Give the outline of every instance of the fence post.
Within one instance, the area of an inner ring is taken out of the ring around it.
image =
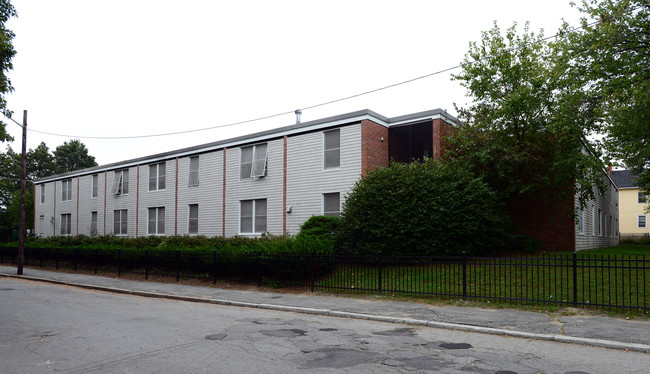
[[[145,249],[144,263],[145,267],[145,279],[148,280],[148,257],[149,249]]]
[[[257,257],[257,287],[259,288],[261,285],[261,250],[258,250]]]
[[[121,256],[122,252],[121,248],[118,248],[118,277],[122,276],[121,275]]]
[[[314,250],[311,250],[311,256],[310,260],[311,264],[310,269],[311,269],[310,280],[311,284],[310,282],[311,287],[310,288],[312,293],[314,292],[315,284],[315,255]]]
[[[98,270],[98,250],[96,247],[94,250],[94,274],[97,274]]]
[[[577,256],[576,252],[573,252],[572,256],[573,270],[573,303],[574,307],[577,307],[578,303],[578,295],[577,274]]]
[[[180,277],[180,249],[177,249],[176,255],[177,265],[176,278],[177,282],[179,281]]]
[[[378,292],[380,296],[382,293],[382,262],[381,251],[378,251],[377,255],[378,267]]]
[[[466,302],[467,294],[467,278],[466,274],[467,274],[466,270],[467,264],[466,252],[464,251],[461,253],[463,254],[462,271],[462,285],[463,289],[462,294],[462,300]]]
[[[216,255],[216,249],[213,249],[213,284],[217,285],[216,284],[217,278],[217,274]]]

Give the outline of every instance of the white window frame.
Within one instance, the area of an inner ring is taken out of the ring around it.
[[[323,200],[322,211],[324,216],[331,216],[340,217],[341,209],[341,207],[340,192],[336,192],[332,193],[323,193]],[[337,210],[328,210],[327,207],[327,202],[328,198],[333,198],[335,197],[335,195],[338,202]]]
[[[61,190],[61,201],[71,201],[72,199],[72,179],[61,180],[62,187]]]
[[[150,235],[165,235],[165,207],[152,207],[148,209],[147,234]],[[152,228],[152,221],[153,223],[153,231]]]
[[[584,235],[585,233],[585,213],[584,209],[581,205],[577,213],[577,217],[578,233]]]
[[[638,204],[647,204],[647,198],[643,192],[642,191],[638,191],[637,194],[637,200]]]
[[[93,199],[98,197],[99,182],[99,176],[98,174],[95,174],[91,175],[91,199]]]
[[[340,128],[331,130],[323,131],[323,170],[335,170],[340,168],[341,154],[340,152],[341,148],[340,144],[341,142],[341,136]],[[332,146],[328,147],[328,143],[327,139],[329,134],[337,134],[338,140],[338,147]],[[335,153],[337,154],[338,163],[334,164],[328,165],[327,159],[327,155]]]
[[[162,162],[158,163],[149,165],[149,178],[148,191],[161,191],[166,189],[166,162]]]
[[[116,209],[114,211],[113,234],[117,236],[124,236],[128,235],[128,209]],[[116,220],[115,217],[119,214],[119,219]],[[116,231],[116,227],[120,229]]]
[[[600,209],[598,209],[598,236],[601,237],[603,236],[603,217],[602,210]]]
[[[71,234],[71,213],[63,213],[65,214],[61,214],[60,233],[61,236],[70,236]]]
[[[46,196],[45,188],[45,184],[41,184],[40,187],[40,205],[41,205],[45,204]]]
[[[188,207],[188,226],[187,231],[189,235],[198,235],[199,231],[199,204],[189,204]],[[196,206],[196,215],[197,216],[193,217],[192,212],[192,208]],[[192,229],[193,223],[195,223],[194,225],[196,230],[192,231]]]
[[[91,236],[97,236],[98,234],[98,212],[96,211],[91,211],[90,233]]]
[[[638,215],[637,218],[637,228],[646,228],[648,227],[647,216],[648,215]],[[643,216],[643,226],[641,226],[641,219]]]
[[[193,157],[189,157],[189,167],[188,186],[195,186],[199,185],[199,156],[191,156]]]
[[[260,235],[268,231],[268,204],[267,199],[256,199],[252,200],[240,200],[239,229],[240,234],[245,235]],[[250,231],[248,231],[248,227],[244,227],[244,218],[250,218]],[[251,209],[250,213],[244,209],[244,204],[251,202]],[[258,230],[258,226],[261,225],[258,221],[262,219],[263,217],[264,223],[263,230]],[[261,214],[262,201],[264,208],[264,215]]]
[[[594,206],[592,206],[592,235],[595,236],[597,235],[596,226],[597,228],[596,219],[597,219],[596,212],[596,207]]]
[[[240,147],[240,180],[252,179],[256,179],[264,177],[267,175],[268,143],[261,143],[248,146]],[[250,160],[244,156],[250,149]]]
[[[129,169],[123,169],[121,170],[116,170],[114,173],[114,178],[112,190],[112,195],[127,195],[129,192]]]

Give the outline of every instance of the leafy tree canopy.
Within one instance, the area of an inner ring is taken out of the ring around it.
[[[94,156],[89,155],[88,150],[84,144],[79,139],[73,139],[57,147],[54,152],[54,156],[55,160],[57,173],[63,173],[76,170],[97,166]]]
[[[578,9],[583,13],[582,28],[574,30],[565,25],[561,33],[562,37],[558,43],[558,50],[567,57],[566,73],[569,78],[582,83],[584,97],[597,104],[593,116],[601,126],[601,131],[605,134],[604,145],[609,157],[620,161],[634,173],[640,176],[641,187],[646,191],[650,191],[650,158],[650,0],[583,0]]]
[[[17,12],[11,4],[9,0],[0,0],[0,111],[10,116],[11,114],[8,110],[5,95],[13,91],[10,79],[6,73],[13,68],[12,60],[16,53],[13,46],[13,39],[15,35],[12,31],[6,29],[5,24],[11,18],[17,16]],[[13,140],[6,130],[6,124],[0,120],[0,141]]]
[[[482,33],[482,41],[470,43],[470,49],[461,65],[462,71],[452,77],[466,87],[472,103],[469,107],[459,109],[460,124],[456,133],[449,138],[450,149],[446,157],[465,162],[495,190],[504,202],[516,194],[555,190],[559,201],[574,195],[573,187],[577,181],[576,191],[583,201],[593,196],[594,188],[602,183],[602,166],[595,148],[588,152],[586,137],[596,126],[577,114],[591,111],[592,104],[571,93],[575,91],[574,82],[561,74],[565,61],[556,55],[555,46],[543,41],[543,33],[530,32],[527,23],[522,34],[517,33],[516,24],[503,32],[496,23],[492,29]]]

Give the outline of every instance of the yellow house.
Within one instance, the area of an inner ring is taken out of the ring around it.
[[[650,215],[647,211],[648,205],[648,197],[645,196],[637,185],[635,176],[631,174],[629,170],[616,170],[612,172],[612,178],[619,187],[619,201],[620,237],[622,240],[642,237],[646,237],[650,235],[650,222],[647,221]]]

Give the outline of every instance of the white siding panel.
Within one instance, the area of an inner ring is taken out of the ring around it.
[[[54,222],[59,220],[55,216],[55,184],[58,182],[49,182],[43,184],[45,187],[45,201],[42,205],[40,202],[40,185],[36,185],[35,204],[35,229],[37,235],[47,237],[56,235]],[[40,221],[40,216],[43,216],[43,222]]]
[[[90,233],[91,220],[91,212],[97,212],[97,225],[98,235],[104,235],[104,215],[104,173],[98,173],[98,196],[94,198],[91,197],[92,181],[92,175],[81,176],[79,180],[80,184],[79,195],[79,221],[78,234],[90,236],[91,232]]]
[[[608,178],[607,180],[608,186],[606,195],[601,195],[599,191],[595,191],[595,199],[588,202],[585,208],[585,228],[584,233],[580,235],[577,224],[575,230],[575,245],[576,251],[598,248],[617,245],[619,243],[618,222],[618,194],[614,186]],[[599,217],[598,213],[599,209],[602,215],[602,234],[599,234]],[[575,206],[579,208],[579,202],[576,196],[575,201]]]
[[[165,207],[165,235],[168,236],[174,235],[175,215],[175,199],[176,177],[176,159],[165,161],[166,167],[166,172],[165,189],[153,191],[149,191],[149,164],[140,165],[139,195],[140,195],[138,230],[138,236],[148,236],[148,209],[156,207]],[[131,228],[136,226],[129,221],[129,235]],[[129,212],[129,220],[131,219],[131,212]]]
[[[77,215],[76,211],[77,203],[77,186],[78,182],[76,177],[68,180],[70,180],[72,184],[72,195],[70,200],[62,201],[62,189],[63,181],[56,181],[56,191],[55,195],[56,201],[55,224],[55,235],[60,235],[61,231],[61,214],[71,214],[71,235],[76,235],[76,221]]]
[[[105,213],[106,219],[106,233],[113,233],[114,215],[114,211],[117,210],[128,209],[128,236],[135,236],[136,208],[136,203],[137,191],[136,187],[137,183],[137,167],[129,167],[129,191],[127,194],[117,195],[113,195],[111,191],[115,175],[114,171],[107,172],[106,197],[106,209]],[[140,168],[140,178],[142,178],[142,166]]]
[[[341,153],[340,168],[331,170],[323,170],[323,132],[320,131],[288,137],[287,198],[287,207],[292,206],[292,213],[287,214],[287,234],[298,234],[300,225],[313,215],[323,215],[323,193],[339,192],[341,196],[341,205],[361,174],[361,125],[351,125],[340,128]]]
[[[226,237],[239,235],[239,206],[241,200],[260,199],[267,199],[267,231],[274,235],[282,235],[283,213],[283,161],[284,139],[277,139],[268,142],[268,151],[267,175],[261,178],[240,180],[240,147],[227,149],[226,162]]]

